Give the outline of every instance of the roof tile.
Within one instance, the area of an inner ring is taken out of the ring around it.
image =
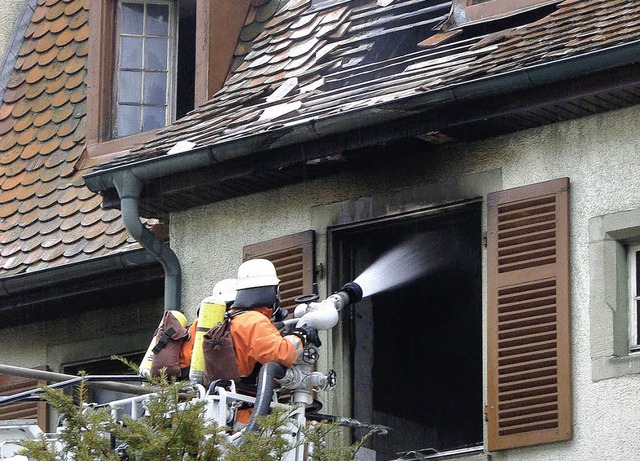
[[[3,260],[2,268],[6,270],[16,269],[22,264],[26,257],[26,253],[19,252],[14,256],[8,258]]]
[[[74,44],[70,44],[61,49],[58,53],[57,58],[59,62],[63,62],[75,57],[76,57],[77,53],[77,46],[72,45]],[[67,72],[69,73],[68,69]]]
[[[35,235],[39,232],[40,224],[34,221],[35,222],[31,223],[25,227],[24,226],[20,236],[20,240],[25,241],[29,239]]]
[[[68,217],[64,219],[60,225],[60,229],[65,232],[69,231],[71,229],[75,228],[79,226],[81,221],[83,220],[84,216],[78,213]]]
[[[48,108],[36,115],[33,120],[33,124],[34,126],[39,128],[44,126],[50,122],[53,114],[53,108]]]
[[[14,241],[3,246],[3,247],[0,252],[0,256],[5,257],[5,258],[10,256],[20,251],[21,245],[23,243],[18,240]]]
[[[25,201],[20,203],[19,205],[18,212],[22,215],[23,215],[32,211],[37,208],[37,203],[39,203],[35,200],[28,200],[30,201]]]
[[[73,243],[66,242],[66,248],[63,254],[66,258],[71,258],[81,253],[87,244],[87,241],[81,240],[82,241],[77,241]]]
[[[56,233],[49,235],[44,239],[42,241],[42,245],[41,243],[42,248],[51,248],[57,245],[59,245],[62,240],[62,236],[65,235],[61,232],[56,232]],[[47,227],[46,223],[43,227]]]
[[[38,234],[35,235],[35,236],[30,239],[26,241],[17,241],[20,246],[20,250],[26,252],[30,252],[41,245],[43,239],[42,235]]]
[[[2,103],[4,104],[0,104],[0,120],[4,120],[11,115],[14,105],[9,103]]]
[[[67,247],[62,244],[58,244],[54,246],[43,251],[42,255],[40,259],[43,261],[48,262],[53,261],[63,254]]]
[[[45,249],[61,241],[63,234],[59,230],[61,219],[59,218],[48,221],[41,226],[39,231],[40,235],[44,235],[47,236],[46,240],[43,240],[42,245]]]
[[[0,230],[2,230],[2,234],[0,236],[0,244],[5,245],[10,243],[18,239],[20,234],[20,229],[15,227],[7,229],[4,229],[3,226],[0,226]]]
[[[49,6],[45,15],[45,18],[50,21],[53,21],[63,15],[67,6],[64,2],[57,0],[49,0],[47,6]]]

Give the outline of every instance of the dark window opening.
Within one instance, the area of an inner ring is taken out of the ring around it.
[[[93,361],[67,365],[63,367],[63,373],[76,376],[82,373],[89,375],[132,375],[137,373],[123,362],[117,359],[111,358],[105,358],[103,359],[97,359]],[[102,388],[98,387],[91,387],[89,390],[89,395],[85,395],[85,399],[91,402],[100,404],[132,396],[130,394]],[[122,354],[119,356],[133,363],[139,365],[143,358],[145,352],[136,352],[134,353]],[[130,411],[130,405],[126,405],[126,411]]]
[[[352,280],[382,255],[410,237],[418,235],[431,259],[428,271],[409,284],[364,299],[351,309],[350,316],[343,315],[351,344],[353,416],[362,421],[389,426],[394,429],[386,436],[374,436],[369,445],[380,460],[395,459],[399,453],[430,448],[438,452],[479,445],[483,442],[482,379],[482,289],[481,210],[478,202],[427,216],[406,218],[334,232],[335,251],[340,253],[338,260],[340,284]],[[380,275],[393,278],[393,271]],[[359,438],[365,431],[355,431]]]
[[[194,108],[195,82],[196,69],[195,68],[195,49],[196,13],[195,0],[180,0],[178,36],[177,88],[176,93],[176,119],[181,118]]]

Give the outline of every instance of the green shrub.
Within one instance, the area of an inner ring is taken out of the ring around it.
[[[115,461],[119,459],[114,448],[118,446],[125,446],[131,461],[281,461],[286,453],[295,447],[285,435],[293,430],[301,430],[308,441],[312,443],[313,450],[308,453],[308,461],[349,461],[354,459],[362,441],[347,447],[339,443],[340,437],[331,437],[340,430],[336,425],[325,423],[312,423],[300,428],[291,425],[291,415],[285,410],[275,410],[270,415],[258,418],[259,431],[243,434],[242,444],[236,445],[230,443],[227,436],[231,431],[206,421],[202,416],[205,403],[185,393],[184,382],[172,382],[160,377],[152,382],[158,389],[157,393],[151,395],[145,405],[146,409],[145,416],[134,420],[127,415],[121,422],[116,422],[107,407],[90,408],[82,404],[83,399],[66,395],[60,390],[43,388],[43,397],[64,420],[64,430],[60,433],[59,443],[44,438],[33,441],[21,441],[24,455],[33,461]],[[86,384],[83,379],[78,389],[79,398],[86,395]],[[329,437],[333,443],[326,442]]]

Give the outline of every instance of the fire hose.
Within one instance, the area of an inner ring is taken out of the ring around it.
[[[274,380],[283,377],[286,371],[285,367],[275,362],[267,362],[261,369],[258,377],[256,399],[253,411],[245,432],[253,432],[259,429],[256,419],[261,416],[266,416],[269,412],[270,405],[273,392]]]

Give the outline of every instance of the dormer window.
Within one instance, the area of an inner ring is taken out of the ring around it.
[[[152,139],[159,129],[186,115],[193,108],[206,102],[223,84],[229,70],[238,38],[249,12],[250,2],[219,0],[91,0],[89,11],[90,32],[87,86],[87,123],[86,128],[87,158],[85,167],[104,161],[98,157],[123,153]]]
[[[524,13],[541,7],[559,3],[559,0],[454,0],[453,5],[456,26],[464,26],[488,21],[501,19],[512,16]]]
[[[196,19],[196,0],[93,0],[89,12],[92,29],[90,36],[90,50],[87,103],[87,144],[89,157],[123,152],[151,139],[158,129],[168,125],[194,108],[195,89]]]
[[[128,0],[119,2],[117,24],[118,28],[117,41],[117,62],[114,79],[117,84],[114,89],[114,110],[113,137],[118,138],[160,128],[171,122],[175,105],[176,41],[177,22],[175,5],[168,1],[134,1]]]

